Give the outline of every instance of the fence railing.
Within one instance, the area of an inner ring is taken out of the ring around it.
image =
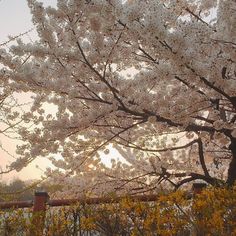
[[[34,200],[24,201],[1,202],[0,203],[0,210],[9,209],[32,208],[33,216],[40,216],[35,218],[33,223],[43,235],[43,228],[47,207],[57,207],[68,206],[73,205],[78,203],[81,204],[95,205],[98,204],[107,204],[118,203],[124,197],[103,197],[85,198],[85,197],[70,199],[54,199],[50,200],[48,193],[44,191],[40,191],[36,192],[35,191]],[[160,195],[155,194],[151,195],[139,195],[129,196],[130,200],[146,202],[150,202],[158,200],[159,196]],[[192,189],[192,193],[198,194],[206,185],[200,184],[195,183]]]
[[[57,207],[68,206],[73,205],[78,203],[81,204],[95,205],[96,204],[106,204],[118,203],[122,198],[123,197],[118,197],[114,198],[110,197],[104,197],[100,198],[96,197],[92,198],[86,198],[64,199],[52,199],[51,201],[47,192],[42,191],[40,192],[35,192],[34,199],[35,200],[27,201],[22,201],[4,202],[0,202],[0,208],[1,210],[8,209],[31,208],[32,208],[33,220],[33,225],[37,228],[37,232],[39,232],[39,235],[43,235],[45,217],[46,215],[47,206],[50,207]],[[137,195],[135,196],[130,196],[129,199],[137,201],[149,202],[158,200],[158,195]]]
[[[33,212],[44,211],[46,210],[46,206],[52,207],[63,206],[67,206],[75,204],[79,202],[79,203],[88,204],[95,204],[114,203],[118,202],[124,197],[118,197],[114,198],[110,197],[105,197],[83,198],[85,197],[70,199],[56,199],[50,200],[50,198],[47,192],[43,191],[36,191],[34,196],[34,200],[23,201],[1,202],[0,203],[0,209],[21,208],[29,208],[33,207]],[[130,196],[128,197],[132,200],[141,201],[145,202],[154,201],[158,199],[158,195],[154,194],[152,195],[138,195]],[[200,193],[202,189],[206,187],[206,184],[200,183],[194,183],[192,188],[192,192],[195,194]]]
[[[0,209],[21,208],[29,208],[33,207],[33,212],[44,211],[46,210],[46,206],[52,207],[65,206],[69,206],[78,203],[89,204],[87,205],[93,204],[97,204],[114,203],[118,202],[124,197],[118,197],[114,198],[110,197],[104,197],[100,198],[96,197],[92,198],[85,198],[63,199],[56,199],[50,200],[47,192],[35,192],[34,199],[35,200],[23,201],[1,202],[0,203]],[[157,200],[159,195],[136,195],[132,196],[129,196],[129,199],[133,200],[138,201],[148,202]]]

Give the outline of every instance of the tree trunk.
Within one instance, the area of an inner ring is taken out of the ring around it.
[[[231,145],[230,143],[229,149],[230,149],[232,154],[232,158],[230,163],[228,171],[228,175],[227,184],[231,186],[233,185],[236,180],[236,138],[232,138],[231,141]]]

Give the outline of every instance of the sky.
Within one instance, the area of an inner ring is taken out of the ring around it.
[[[0,0],[0,43],[5,41],[8,35],[14,36],[26,31],[30,30],[33,26],[31,19],[30,11],[27,5],[27,1],[25,0]],[[56,0],[41,0],[45,5],[46,6],[47,5],[56,6]]]
[[[33,28],[33,23],[32,25],[30,11],[27,5],[27,0],[0,0],[0,45],[8,40],[8,36],[16,36],[29,30]],[[43,170],[50,164],[46,159],[39,158],[34,162],[20,172],[12,172],[11,174],[0,176],[0,181],[7,181],[18,178],[25,180],[30,179],[34,179],[38,178],[43,174]],[[0,136],[0,141],[4,146],[10,153],[10,154],[14,155],[16,144],[17,146],[17,141],[4,138],[4,136]],[[14,160],[14,159],[5,152],[0,149],[0,166],[4,166],[8,164]],[[56,0],[40,0],[46,5],[56,6]],[[31,33],[28,37],[33,38],[37,36]],[[27,99],[26,97],[21,97],[21,101]],[[36,165],[40,167],[40,169],[36,168]]]
[[[31,21],[30,11],[27,5],[27,0],[0,0],[0,45],[8,40],[8,36],[16,36],[20,34],[28,31],[34,27]],[[3,181],[9,182],[10,181],[19,178],[23,180],[27,180],[38,179],[43,175],[44,170],[48,167],[52,167],[49,161],[45,158],[38,158],[20,172],[12,172],[7,175],[0,175],[0,182]],[[2,144],[11,155],[15,155],[15,150],[18,143],[16,140],[7,139],[2,135],[0,133],[0,144]],[[14,159],[4,151],[0,149],[0,167],[10,164]],[[110,158],[121,159],[120,154],[115,150],[110,149],[110,153],[108,156],[102,155],[101,157],[104,163],[108,165],[110,164]],[[32,40],[37,39],[36,32],[31,32],[24,36],[24,40]],[[57,0],[39,0],[44,3],[44,6],[56,6]],[[21,102],[26,102],[29,97],[23,95],[19,95]],[[40,168],[36,168],[37,165]]]

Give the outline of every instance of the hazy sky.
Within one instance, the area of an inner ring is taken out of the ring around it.
[[[27,31],[33,28],[33,23],[32,25],[30,11],[27,5],[27,0],[0,0],[0,44],[7,41],[9,36],[15,36]],[[35,168],[36,163],[40,168],[44,169],[48,166],[48,161],[44,159],[39,159],[35,162],[34,162],[28,167],[24,169],[19,173],[14,172],[7,176],[0,176],[0,179],[7,180],[18,177],[22,179],[34,179],[39,177],[43,172]],[[0,141],[11,154],[14,154],[15,147],[17,143],[16,141],[7,139],[0,135]],[[15,160],[0,149],[0,166],[3,166]],[[50,5],[55,6],[56,4],[56,0],[40,0],[46,5]],[[31,37],[35,37],[31,34],[30,35]]]
[[[31,21],[30,11],[28,8],[26,0],[0,0],[0,44],[7,41],[9,36],[16,36],[29,30],[34,27]],[[28,179],[32,179],[39,178],[43,173],[46,167],[50,165],[49,161],[45,158],[38,158],[38,159],[25,168],[19,173],[13,172],[9,175],[0,176],[0,180],[8,180],[16,178],[20,178],[24,180]],[[5,148],[12,154],[14,155],[15,148],[18,142],[15,140],[6,139],[3,135],[0,134],[0,144],[2,143]],[[0,149],[0,167],[11,163],[14,159],[8,155]],[[103,162],[109,165],[108,156],[114,158],[121,158],[118,152],[111,149],[111,153],[107,156],[105,155],[101,155]],[[40,0],[46,5],[56,6],[57,0]],[[30,37],[32,39],[36,38],[36,33],[31,33],[24,36],[25,41]],[[27,98],[26,96],[21,96],[20,100],[25,102]],[[35,167],[37,165],[43,170],[40,170]]]
[[[4,42],[8,35],[13,35],[11,36],[17,35],[23,32],[27,31],[33,27],[31,20],[31,18],[30,11],[27,5],[27,1],[25,0],[0,0],[0,42]],[[50,5],[55,6],[56,4],[56,0],[40,0],[46,5]]]

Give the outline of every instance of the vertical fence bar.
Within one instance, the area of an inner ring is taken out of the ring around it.
[[[193,183],[192,188],[193,194],[195,195],[196,194],[200,194],[201,193],[203,189],[207,187],[207,184],[203,183]]]
[[[34,200],[33,213],[33,222],[35,234],[37,236],[42,236],[43,234],[44,228],[44,224],[46,213],[46,205],[49,198],[48,192],[40,191],[39,192],[35,192]]]
[[[201,194],[205,187],[206,189],[207,185],[206,183],[193,183],[192,187],[193,197],[193,198],[197,196],[199,194]],[[205,229],[200,227],[198,227],[194,229],[191,235],[203,236],[207,235],[205,233]],[[198,220],[202,220],[203,217],[201,213],[200,213],[196,215],[198,219]]]

